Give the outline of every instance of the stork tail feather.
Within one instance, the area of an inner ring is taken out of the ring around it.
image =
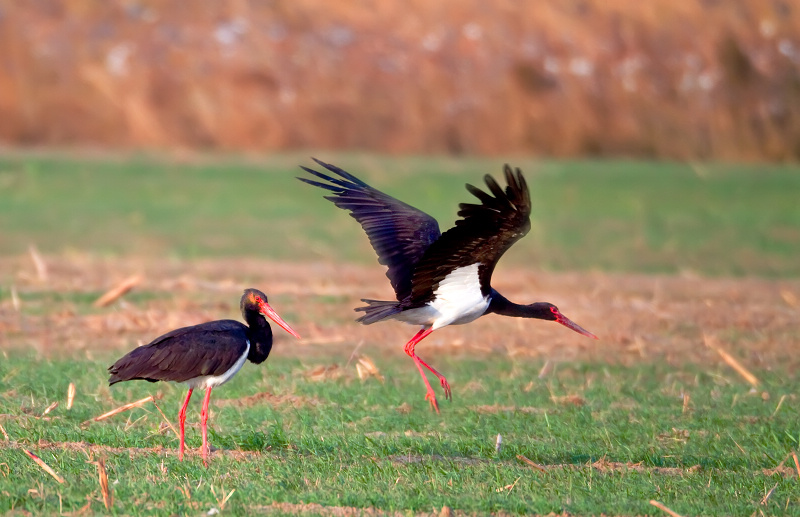
[[[360,317],[356,321],[366,325],[381,321],[391,317],[403,311],[398,301],[382,301],[378,300],[362,299],[368,306],[356,308],[355,311],[365,313],[365,315]]]

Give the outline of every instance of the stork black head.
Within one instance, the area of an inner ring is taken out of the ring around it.
[[[562,314],[556,306],[548,302],[538,302],[525,306],[530,311],[525,315],[529,317],[557,322],[574,331],[591,338],[598,339],[594,334],[586,330]]]
[[[262,314],[270,318],[278,325],[296,338],[300,338],[299,334],[294,331],[275,311],[268,303],[267,296],[259,290],[254,288],[250,288],[245,290],[240,303],[240,308],[244,319],[249,322],[253,315]]]
[[[586,330],[562,314],[556,306],[551,303],[545,302],[540,302],[524,305],[517,304],[512,302],[493,289],[491,294],[492,298],[487,313],[494,313],[505,316],[540,319],[557,322],[574,331],[591,338],[598,339],[594,334]]]

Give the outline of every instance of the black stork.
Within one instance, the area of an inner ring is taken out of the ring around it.
[[[266,360],[271,351],[273,338],[272,330],[264,314],[293,336],[300,337],[275,311],[268,303],[267,296],[259,290],[251,288],[245,290],[240,303],[240,308],[247,325],[234,320],[217,320],[174,330],[157,338],[147,345],[134,349],[108,368],[110,373],[109,384],[132,380],[185,382],[189,389],[179,415],[180,434],[179,459],[183,460],[186,410],[194,389],[206,389],[201,415],[202,451],[203,462],[207,465],[208,446],[207,435],[208,406],[212,389],[229,381],[241,369],[246,359],[258,365]]]
[[[363,299],[367,306],[354,309],[365,314],[356,321],[367,325],[391,318],[423,327],[405,346],[405,352],[414,360],[427,388],[426,399],[438,413],[438,402],[422,368],[428,369],[439,379],[447,400],[451,398],[451,389],[445,377],[415,354],[415,346],[433,331],[448,325],[468,323],[486,314],[494,313],[499,315],[555,321],[585,336],[597,339],[594,335],[566,317],[552,303],[542,302],[522,305],[511,302],[491,287],[490,280],[496,264],[506,250],[529,231],[531,206],[529,191],[520,169],[513,171],[507,164],[504,169],[507,186],[504,191],[490,174],[483,177],[491,194],[467,183],[466,189],[479,200],[479,204],[461,203],[458,215],[461,219],[448,231],[441,233],[436,220],[427,214],[376,189],[336,166],[313,159],[336,177],[305,167],[300,167],[324,182],[299,177],[304,182],[327,190],[335,194],[324,197],[346,211],[361,224],[378,256],[380,263],[388,267],[387,275],[396,294],[396,300],[386,301]]]

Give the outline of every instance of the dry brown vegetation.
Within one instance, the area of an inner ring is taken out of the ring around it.
[[[272,304],[304,337],[298,345],[277,333],[276,354],[301,357],[330,351],[355,364],[354,352],[403,358],[402,347],[415,330],[397,321],[363,327],[353,322],[360,297],[378,298],[390,295],[388,284],[379,267],[319,263],[297,264],[238,259],[183,262],[148,259],[103,259],[88,255],[72,254],[45,257],[49,273],[46,283],[37,276],[29,255],[0,258],[0,269],[8,271],[18,297],[0,299],[0,349],[27,347],[45,355],[79,351],[91,355],[101,350],[124,350],[139,341],[145,343],[166,330],[222,317],[238,318],[238,297],[244,287],[255,286],[267,291]],[[466,326],[452,326],[432,334],[423,344],[427,354],[501,354],[506,357],[558,361],[606,361],[625,364],[654,361],[675,363],[725,364],[718,351],[704,344],[704,337],[714,336],[714,343],[754,371],[780,366],[796,368],[797,318],[800,280],[710,279],[694,276],[648,276],[599,273],[551,273],[500,267],[492,283],[510,299],[524,301],[547,300],[557,304],[565,314],[601,337],[600,341],[589,340],[550,323],[489,316]],[[134,291],[102,310],[90,307],[94,296],[134,274],[141,274],[144,280]],[[306,377],[342,375],[336,367],[296,372]],[[138,291],[149,297],[135,302],[126,300]],[[541,375],[547,375],[552,365],[546,363]],[[564,399],[563,404],[577,404],[581,401]],[[730,367],[730,377],[738,377],[736,370]]]
[[[800,10],[794,2],[750,0],[551,0],[529,3],[461,1],[322,2],[318,0],[163,2],[145,0],[118,2],[98,0],[21,2],[0,0],[0,140],[8,144],[40,144],[269,150],[312,147],[362,149],[399,153],[535,153],[560,156],[617,154],[685,159],[797,159],[800,155]]]

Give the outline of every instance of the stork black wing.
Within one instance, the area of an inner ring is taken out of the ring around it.
[[[483,177],[492,195],[468,184],[466,189],[480,200],[480,204],[459,204],[459,219],[454,227],[447,231],[429,247],[414,271],[411,296],[403,301],[403,305],[417,306],[429,301],[440,282],[453,270],[478,263],[478,269],[481,287],[484,295],[488,295],[491,289],[490,280],[496,264],[505,251],[529,231],[531,206],[529,191],[525,179],[519,169],[512,170],[507,164],[504,169],[507,186],[504,191],[490,175]]]
[[[314,159],[318,164],[337,176],[336,178],[305,167],[302,169],[329,183],[324,183],[304,178],[297,178],[304,182],[333,192],[335,195],[325,197],[339,207],[348,210],[351,216],[361,224],[379,258],[379,263],[388,266],[387,275],[399,301],[411,294],[413,270],[426,251],[441,235],[438,224],[431,216],[374,188],[338,167]]]
[[[219,320],[174,330],[157,338],[150,344],[136,348],[109,367],[109,384],[129,380],[168,381],[183,382],[196,377],[208,375],[220,375],[229,370],[247,349],[247,327],[241,323],[233,320]]]

